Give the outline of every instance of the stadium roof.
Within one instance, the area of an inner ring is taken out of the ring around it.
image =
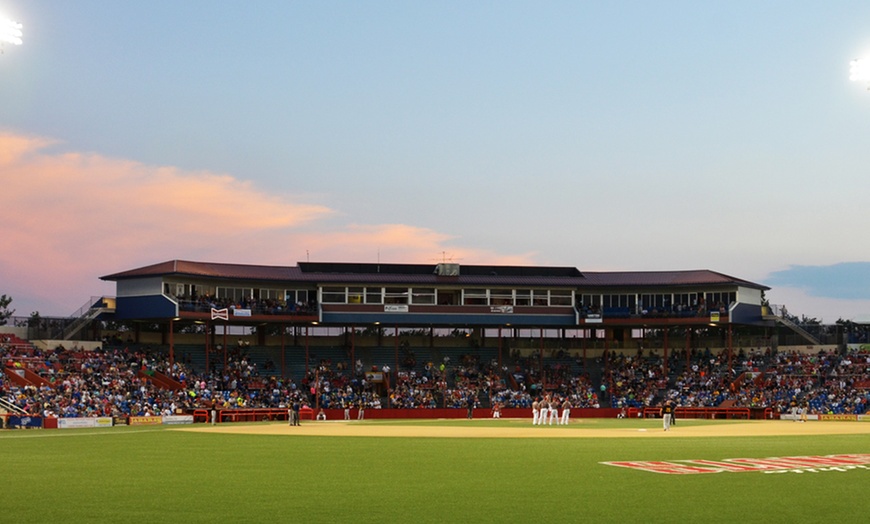
[[[301,262],[294,266],[270,266],[173,260],[100,277],[102,281],[113,281],[173,275],[225,280],[286,281],[320,283],[371,283],[425,285],[453,284],[458,285],[563,286],[615,287],[735,285],[765,290],[770,289],[766,286],[707,270],[659,271],[581,272],[573,267],[470,265],[462,265],[458,276],[437,275],[438,264],[390,264]]]

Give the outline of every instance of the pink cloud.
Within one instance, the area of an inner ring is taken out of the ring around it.
[[[492,264],[517,265],[533,263],[533,254],[505,255],[485,250],[467,248],[456,245],[454,236],[424,228],[402,224],[363,225],[352,224],[341,231],[323,233],[314,238],[306,239],[312,247],[308,249],[312,260],[325,261],[358,261],[373,262],[379,260],[385,263],[436,263],[444,260],[470,264]]]
[[[404,224],[324,226],[323,220],[338,214],[327,206],[306,202],[306,195],[279,195],[228,174],[186,171],[172,167],[151,166],[92,153],[52,151],[57,141],[0,131],[0,170],[3,174],[3,218],[0,229],[5,247],[0,252],[0,294],[12,295],[17,316],[39,311],[44,315],[67,315],[86,302],[91,295],[114,294],[113,285],[100,281],[98,276],[172,259],[291,265],[308,257],[312,260],[408,263],[435,263],[443,256],[463,263],[532,264],[532,254],[506,256],[491,252],[454,246],[452,235]]]

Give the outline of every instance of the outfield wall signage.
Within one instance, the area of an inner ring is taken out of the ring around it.
[[[820,414],[818,416],[820,421],[858,421],[858,415],[854,414]]]
[[[41,416],[17,415],[9,415],[6,422],[6,427],[13,428],[13,427],[28,428],[41,428],[43,425],[43,420]]]
[[[133,426],[136,425],[161,425],[163,416],[130,416],[129,419],[129,425]]]
[[[174,415],[172,416],[162,416],[162,423],[166,425],[193,424],[193,415]]]
[[[113,421],[112,417],[83,417],[79,418],[59,418],[57,422],[58,429],[73,429],[86,428],[109,427],[113,427]]]
[[[870,454],[846,454],[844,455],[778,457],[759,459],[746,458],[728,459],[719,461],[702,459],[667,461],[631,461],[601,462],[601,464],[664,474],[704,474],[730,472],[759,472],[767,474],[776,473],[814,473],[831,471],[842,472],[859,469],[870,470]]]
[[[96,418],[58,418],[58,429],[68,429],[91,428],[96,427]]]

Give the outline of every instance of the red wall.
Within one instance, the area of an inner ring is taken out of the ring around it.
[[[366,409],[364,415],[365,419],[464,419],[467,415],[467,409],[452,408],[450,409]],[[603,408],[599,409],[585,408],[571,408],[571,418],[615,418],[621,410],[614,408]],[[501,410],[501,417],[506,418],[528,418],[531,422],[532,414],[531,408],[506,408]],[[341,420],[344,416],[344,409],[324,409],[328,420]],[[473,411],[473,418],[492,418],[491,409],[479,409]],[[350,412],[350,419],[357,420],[358,410],[354,407]]]

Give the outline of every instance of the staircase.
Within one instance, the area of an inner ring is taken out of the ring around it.
[[[25,410],[11,403],[5,399],[0,398],[0,414],[7,414],[9,413],[21,415],[26,415],[27,413]]]
[[[819,345],[820,341],[814,336],[787,318],[774,314],[768,313],[763,316],[764,320],[772,320],[790,329],[802,337],[813,345]]]
[[[150,380],[153,384],[161,389],[166,389],[176,391],[183,389],[183,385],[170,377],[160,372],[152,370],[143,371],[141,369],[138,373],[139,378]]]
[[[7,367],[4,368],[5,374],[10,381],[21,387],[31,386],[40,387],[44,386],[48,387],[52,387],[51,383],[47,380],[31,370],[25,367]]]
[[[52,338],[62,340],[70,340],[93,321],[97,319],[101,314],[115,312],[114,299],[105,297],[92,297],[89,301],[70,317],[74,319],[68,324],[63,327],[61,332],[52,334]]]

